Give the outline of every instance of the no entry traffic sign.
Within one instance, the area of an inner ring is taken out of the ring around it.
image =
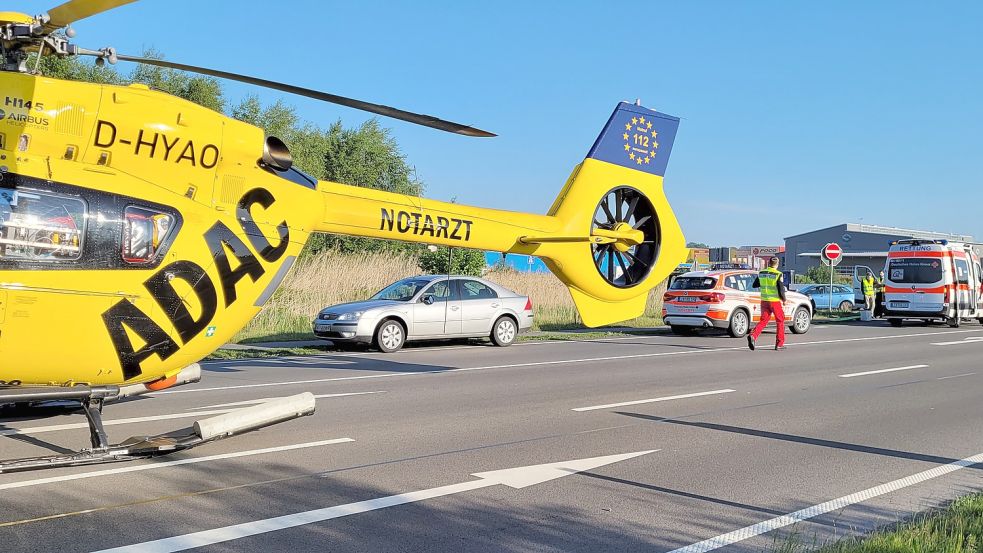
[[[843,255],[843,250],[837,243],[828,243],[823,248],[821,252],[821,257],[825,265],[837,266],[842,261]]]

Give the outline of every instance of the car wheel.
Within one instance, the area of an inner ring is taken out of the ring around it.
[[[893,327],[901,327],[903,324],[903,319],[897,318],[891,318],[893,319],[889,319],[890,325]]]
[[[501,316],[495,323],[490,337],[495,346],[506,347],[514,343],[517,337],[518,331],[515,321],[511,317],[505,316]]]
[[[383,322],[377,329],[374,341],[377,348],[384,353],[391,353],[401,349],[405,341],[405,332],[403,326],[397,321],[393,320],[389,320]]]
[[[675,325],[670,325],[671,332],[677,335],[683,336],[687,336],[695,334],[697,330],[696,328],[691,326]]]
[[[728,333],[731,337],[740,338],[746,336],[750,328],[750,320],[747,312],[742,309],[737,309],[732,315],[728,329]]]
[[[795,334],[803,334],[807,332],[811,326],[811,315],[808,309],[803,306],[799,306],[794,312],[792,318],[791,331]]]
[[[844,300],[844,301],[840,303],[839,308],[840,311],[852,311],[854,306],[853,307],[853,303],[847,300]]]

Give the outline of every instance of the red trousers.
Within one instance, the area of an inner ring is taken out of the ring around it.
[[[770,320],[773,314],[777,325],[777,333],[776,346],[780,346],[784,345],[785,339],[785,319],[782,301],[774,302],[769,302],[761,301],[761,317],[759,322],[752,331],[751,335],[756,341]]]

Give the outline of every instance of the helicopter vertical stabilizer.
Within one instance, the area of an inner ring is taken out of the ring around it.
[[[663,180],[680,119],[640,106],[623,102],[618,105],[582,163],[574,169],[567,184],[558,196],[549,213],[561,221],[570,235],[589,234],[589,243],[569,242],[544,242],[539,252],[547,266],[570,287],[571,294],[585,323],[594,326],[626,320],[643,314],[649,291],[662,282],[679,263],[685,260],[686,250],[684,237],[663,189]]]

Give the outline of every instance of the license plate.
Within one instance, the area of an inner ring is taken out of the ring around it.
[[[316,331],[329,331],[331,327],[330,325],[324,325],[318,324],[320,325],[316,325]]]
[[[893,308],[908,308],[909,306],[909,302],[907,301],[891,301],[890,303],[890,307]]]
[[[695,297],[687,297],[683,296],[685,297],[679,297],[675,299],[680,302],[687,302],[694,303],[698,301],[699,301],[699,299]]]

